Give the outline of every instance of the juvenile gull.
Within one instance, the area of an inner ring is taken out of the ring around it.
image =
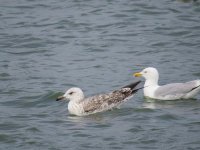
[[[96,95],[91,97],[85,98],[84,97],[83,91],[79,88],[75,87],[71,88],[68,90],[66,92],[63,96],[59,96],[57,99],[57,101],[61,100],[66,99],[70,100],[68,104],[68,110],[70,114],[73,114],[78,116],[82,116],[92,114],[99,112],[105,111],[119,106],[119,105],[127,100],[135,93],[140,89],[136,89],[136,86],[142,81],[138,81],[131,84],[109,93]]]
[[[145,82],[143,92],[144,90],[144,96],[147,97],[155,99],[165,100],[169,100],[186,99],[193,98],[200,90],[200,80],[195,80],[183,83],[173,83],[161,86],[158,85],[159,75],[159,74],[156,68],[151,67],[147,68],[146,68],[140,72],[132,74],[136,77],[138,77],[143,76],[146,80]]]

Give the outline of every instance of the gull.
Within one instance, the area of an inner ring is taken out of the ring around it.
[[[119,105],[126,101],[131,97],[133,96],[133,94],[137,92],[140,88],[136,89],[136,86],[142,81],[138,81],[123,87],[117,90],[113,91],[109,93],[96,95],[86,98],[85,99],[83,91],[80,88],[74,87],[66,91],[64,95],[60,96],[56,99],[57,101],[62,100],[69,100],[68,106],[68,110],[70,114],[71,114],[79,116],[83,116],[100,112],[106,111],[116,107],[119,107]]]
[[[159,75],[159,74],[156,68],[151,67],[147,67],[149,68],[146,68],[140,72],[139,72],[132,74],[136,77],[140,77],[141,76],[145,78],[146,80],[144,86],[143,93],[144,91],[144,96],[147,97],[155,99],[164,100],[171,100],[184,99],[188,99],[192,98],[196,95],[197,95],[200,90],[200,80],[195,80],[183,83],[174,83],[168,84],[161,86],[158,85]]]

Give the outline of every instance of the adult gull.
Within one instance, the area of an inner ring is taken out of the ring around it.
[[[200,80],[195,80],[183,83],[173,83],[161,86],[158,85],[159,75],[159,74],[156,68],[151,67],[147,67],[149,68],[146,68],[140,72],[139,72],[132,74],[136,77],[138,77],[143,76],[146,80],[144,86],[143,93],[144,91],[144,96],[147,97],[155,99],[165,100],[169,100],[186,99],[192,98],[196,95],[197,95],[200,90]]]
[[[84,95],[83,91],[79,88],[75,87],[68,89],[65,94],[57,98],[57,101],[67,99],[69,100],[68,106],[68,110],[70,114],[73,114],[78,116],[82,116],[92,114],[99,112],[102,112],[117,107],[121,104],[129,99],[135,93],[142,88],[136,88],[137,86],[141,81],[138,81],[123,87],[117,90],[113,91],[109,93],[96,95],[91,97],[85,98]]]

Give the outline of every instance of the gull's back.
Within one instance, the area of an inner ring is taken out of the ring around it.
[[[111,92],[107,94],[101,94],[84,99],[84,101],[82,101],[82,105],[85,112],[88,113],[94,113],[102,111],[105,111],[118,106],[123,102],[127,100],[132,94],[132,90],[129,88],[122,88],[122,89]]]
[[[174,83],[161,86],[155,91],[155,95],[156,97],[171,96],[169,95],[176,97],[176,98],[180,98],[184,96],[193,90],[197,85],[197,80],[193,80],[195,81],[192,81],[184,83]]]

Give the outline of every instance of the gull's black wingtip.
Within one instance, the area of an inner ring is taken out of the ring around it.
[[[137,81],[123,87],[124,88],[131,88],[133,90],[138,84],[142,82],[143,81],[139,80]]]

